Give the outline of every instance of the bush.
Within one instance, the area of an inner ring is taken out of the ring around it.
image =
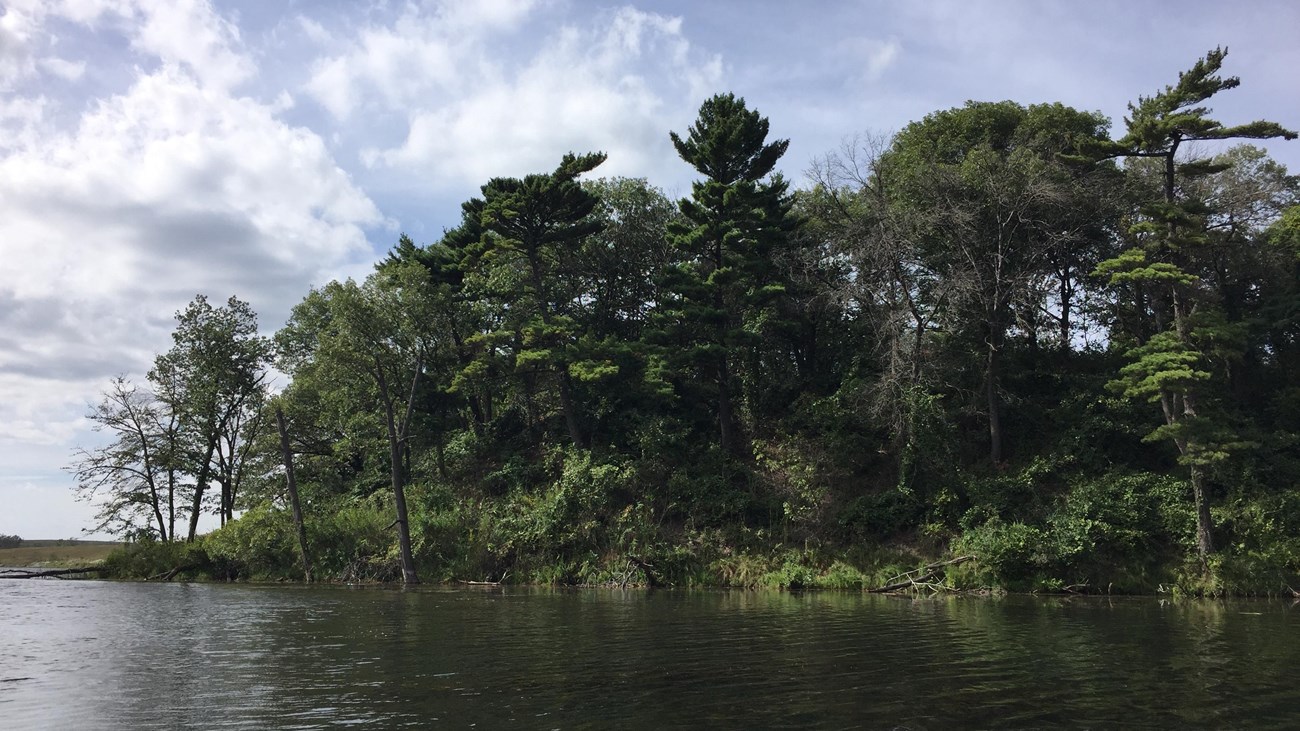
[[[245,579],[302,578],[294,526],[290,512],[264,505],[246,511],[243,515],[204,537],[203,544],[211,561],[214,577],[228,580]]]
[[[978,560],[957,567],[958,584],[967,586],[1000,587],[1012,590],[1031,590],[1040,588],[1049,583],[1049,575],[1055,559],[1046,534],[1042,529],[1017,522],[1006,523],[996,517],[983,524],[964,532],[953,547],[956,554],[974,554]]]
[[[161,542],[152,538],[129,543],[113,551],[102,561],[105,577],[123,579],[146,579],[166,576],[172,578],[197,578],[210,575],[211,562],[202,543]]]
[[[1076,483],[1048,518],[1048,527],[1056,553],[1056,574],[1072,583],[1093,582],[1095,586],[1129,592],[1151,591],[1172,577],[1161,573],[1161,566],[1178,565],[1191,547],[1194,533],[1194,513],[1187,483],[1173,476],[1139,473],[1124,475],[1108,475]]]
[[[369,501],[352,502],[339,502],[331,509],[327,506],[313,512],[306,522],[309,550],[312,554],[314,578],[320,580],[333,580],[347,582],[366,582],[391,580],[401,576],[396,530],[392,527],[393,510]]]
[[[1170,567],[1180,566],[1192,544],[1194,518],[1187,483],[1174,477],[1145,473],[1135,473],[1076,479],[1040,524],[1004,520],[996,516],[963,532],[955,547],[956,552],[976,554],[978,561],[954,571],[962,583],[1018,590],[1058,590],[1070,586],[1097,591],[1150,592],[1176,578]]]
[[[896,487],[854,498],[843,510],[840,519],[844,532],[854,540],[881,541],[912,529],[922,521],[926,507],[911,488]]]
[[[1224,539],[1214,567],[1221,583],[1220,591],[1235,594],[1289,594],[1292,588],[1300,589],[1300,492],[1293,489],[1269,494],[1234,498],[1213,513]]]

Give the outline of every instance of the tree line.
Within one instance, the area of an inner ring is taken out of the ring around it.
[[[163,545],[196,540],[199,514],[213,511],[224,526],[203,540],[201,565],[228,575],[294,574],[355,578],[486,578],[597,583],[641,573],[682,583],[867,584],[872,574],[957,549],[980,559],[952,567],[951,582],[1036,588],[1119,585],[1138,592],[1166,582],[1203,592],[1273,590],[1300,571],[1297,357],[1300,353],[1300,182],[1257,146],[1202,147],[1215,142],[1297,137],[1272,121],[1224,126],[1204,103],[1240,82],[1220,74],[1227,50],[1215,48],[1170,86],[1130,104],[1123,134],[1112,140],[1107,118],[1058,103],[974,102],[928,115],[891,137],[862,135],[814,161],[802,189],[774,171],[789,142],[771,137],[768,119],[731,93],[706,99],[689,129],[669,134],[677,154],[698,173],[689,196],[675,202],[641,178],[596,178],[604,153],[566,154],[552,171],[489,180],[440,239],[421,246],[404,235],[365,281],[332,282],[308,293],[273,339],[259,336],[254,312],[235,297],[217,308],[201,296],[179,315],[172,349],[158,357],[144,386],[117,379],[90,416],[112,443],[79,453],[73,469],[83,495],[100,501],[100,529]],[[273,396],[266,376],[273,364],[289,379]]]

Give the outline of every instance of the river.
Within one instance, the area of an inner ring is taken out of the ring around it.
[[[323,586],[119,583],[43,580],[0,580],[0,729],[309,729],[338,727],[495,729],[836,728],[1294,728],[1300,725],[1300,607],[1288,602],[1180,602],[1149,598],[897,597],[824,593],[631,591],[422,587],[417,590]]]

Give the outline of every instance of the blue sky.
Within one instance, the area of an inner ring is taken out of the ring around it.
[[[0,0],[0,533],[70,538],[88,524],[92,508],[72,499],[72,479],[62,471],[76,446],[96,443],[83,414],[115,374],[140,379],[156,353],[169,347],[173,313],[199,293],[250,300],[271,333],[308,289],[336,277],[362,276],[403,231],[426,243],[457,222],[459,205],[490,177],[548,170],[568,151],[604,150],[610,158],[597,174],[643,176],[676,196],[688,191],[692,171],[671,151],[667,131],[685,131],[705,96],[734,91],[770,118],[772,133],[792,141],[781,168],[798,184],[810,163],[856,133],[888,133],[933,111],[975,100],[1057,101],[1110,115],[1121,134],[1126,102],[1157,91],[1217,44],[1229,46],[1226,73],[1241,76],[1242,86],[1212,101],[1218,117],[1229,124],[1263,118],[1300,128],[1300,5],[1293,2],[648,2],[624,4],[570,0],[431,2],[128,0]],[[1300,169],[1300,142],[1267,145],[1292,170]]]

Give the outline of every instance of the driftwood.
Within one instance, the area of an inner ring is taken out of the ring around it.
[[[147,581],[161,580],[162,581],[170,581],[178,574],[182,571],[190,570],[198,568],[198,564],[191,564],[189,565],[181,565],[173,568],[168,571],[157,574],[146,578]]]
[[[913,588],[924,588],[936,591],[943,588],[932,583],[942,573],[942,569],[948,566],[957,565],[975,559],[974,555],[965,555],[945,561],[933,563],[905,573],[895,577],[883,586],[865,590],[869,593],[886,593]]]
[[[662,587],[665,583],[656,573],[653,565],[648,563],[636,556],[628,554],[629,564],[642,570],[646,578],[648,586],[652,588]],[[624,577],[623,586],[625,586],[630,577],[630,573]]]
[[[88,566],[60,569],[38,570],[16,569],[9,569],[0,571],[0,579],[22,579],[48,577],[60,577],[77,574],[103,572],[106,568],[99,566]]]
[[[460,583],[471,586],[502,586],[506,578],[509,574],[509,571],[505,571],[499,580],[495,581],[479,581],[465,580]]]

